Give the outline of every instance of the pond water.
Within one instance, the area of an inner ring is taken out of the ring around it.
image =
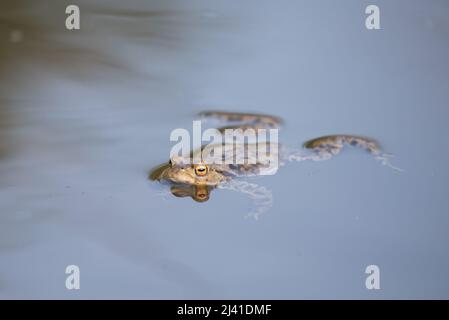
[[[0,298],[173,298],[291,299],[314,298],[449,298],[449,221],[447,123],[449,112],[449,25],[447,1],[375,1],[381,11],[381,30],[366,30],[365,23],[367,1],[202,1],[173,1],[77,1],[81,11],[81,30],[65,30],[65,3],[57,1],[20,1],[1,4],[0,23]],[[405,170],[401,173],[380,164],[363,152],[347,151],[329,161],[289,163],[275,174],[251,180],[272,190],[273,206],[256,220],[246,217],[253,203],[242,193],[216,189],[208,202],[200,203],[170,195],[166,186],[147,180],[151,169],[169,158],[170,132],[176,128],[190,129],[196,113],[205,109],[267,113],[282,117],[286,123],[279,136],[284,144],[297,148],[306,140],[323,135],[339,133],[361,134],[379,139],[386,151],[394,154],[393,163]],[[80,290],[66,290],[65,267],[74,264],[80,267]],[[376,264],[380,271],[380,290],[367,290],[365,268]]]

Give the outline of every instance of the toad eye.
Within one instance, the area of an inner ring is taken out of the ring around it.
[[[204,176],[206,175],[208,171],[208,167],[205,165],[196,165],[194,169],[195,170],[195,174],[198,176]]]

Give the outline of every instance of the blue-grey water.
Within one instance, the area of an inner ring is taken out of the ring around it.
[[[81,30],[65,30],[65,1],[10,1],[1,4],[0,21],[0,298],[190,298],[276,299],[331,298],[449,298],[449,196],[448,191],[449,81],[449,3],[444,0],[420,1],[179,1],[80,1]],[[147,180],[150,169],[168,159],[170,147],[169,134],[174,128],[190,128],[197,111],[215,109],[268,113],[282,117],[286,123],[279,136],[284,144],[299,147],[308,139],[327,134],[352,133],[374,137],[395,157],[391,162],[405,170],[401,173],[382,165],[363,152],[347,151],[329,161],[289,163],[275,175],[253,180],[273,191],[273,207],[257,220],[246,217],[253,204],[243,193],[215,189],[208,202],[198,203],[189,198],[174,198],[163,185]],[[365,29],[365,7],[371,3],[380,7],[381,30]],[[80,290],[66,290],[65,267],[74,264],[80,267]],[[380,290],[368,290],[365,285],[367,265],[377,265],[380,270]]]

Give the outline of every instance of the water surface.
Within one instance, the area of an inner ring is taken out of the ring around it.
[[[0,16],[0,297],[5,298],[349,298],[449,298],[449,235],[449,206],[447,190],[449,154],[446,147],[449,89],[447,1],[376,1],[381,9],[381,31],[367,31],[364,24],[366,2],[287,1],[189,1],[189,5],[181,1],[126,1],[78,1],[82,14],[81,31],[68,31],[64,29],[65,4],[54,1],[18,1],[3,4]],[[346,152],[328,162],[289,163],[276,174],[251,180],[273,190],[273,207],[257,220],[246,218],[252,202],[243,194],[217,189],[206,204],[172,197],[163,186],[146,179],[151,168],[167,160],[170,148],[169,133],[177,127],[190,128],[196,112],[213,108],[274,114],[287,120],[279,138],[286,144],[299,147],[304,141],[324,134],[353,133],[377,138],[405,172],[399,173],[379,164],[363,152]],[[76,263],[81,269],[81,289],[70,291],[65,288],[65,266]],[[373,263],[381,269],[381,290],[366,290],[364,269]]]

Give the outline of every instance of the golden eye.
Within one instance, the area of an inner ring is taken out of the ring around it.
[[[208,171],[208,167],[205,165],[199,164],[201,165],[196,165],[194,169],[195,170],[195,174],[198,176],[204,176],[206,175]]]

